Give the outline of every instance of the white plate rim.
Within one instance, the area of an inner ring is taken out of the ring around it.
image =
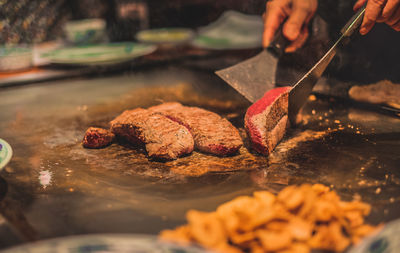
[[[156,235],[140,234],[122,234],[118,233],[114,234],[100,233],[102,234],[92,234],[76,235],[52,238],[25,244],[10,247],[1,251],[3,253],[19,252],[30,253],[39,253],[55,252],[59,253],[66,252],[77,252],[75,250],[81,247],[88,248],[99,246],[104,246],[112,248],[116,246],[119,250],[105,251],[108,252],[114,252],[118,253],[127,252],[133,253],[142,252],[157,252],[162,253],[175,252],[190,253],[207,253],[209,251],[198,246],[194,245],[183,246],[178,244],[174,244],[166,242],[160,241]],[[97,252],[96,250],[92,251],[90,249],[86,252]],[[135,246],[140,248],[132,248],[129,246]],[[143,249],[147,249],[152,251],[143,251]],[[98,252],[104,252],[100,248]]]
[[[119,63],[123,62],[137,58],[141,56],[147,55],[153,52],[157,49],[157,46],[148,44],[140,43],[129,42],[125,42],[126,44],[130,43],[134,45],[139,45],[144,46],[141,52],[128,53],[122,57],[118,58],[106,59],[93,59],[89,58],[85,60],[86,59],[61,59],[57,57],[50,55],[56,51],[69,50],[73,50],[74,47],[59,48],[47,53],[46,57],[42,55],[41,57],[47,60],[51,63],[58,64],[62,64],[85,65],[91,65],[112,64]],[[87,45],[93,47],[99,47],[113,45],[124,44],[124,42],[120,43],[113,43],[93,45]]]
[[[7,153],[4,159],[5,160],[0,161],[0,171],[8,164],[12,157],[13,153],[13,151],[11,145],[3,139],[0,138],[0,143],[7,151]],[[0,152],[3,152],[3,148],[2,150]]]

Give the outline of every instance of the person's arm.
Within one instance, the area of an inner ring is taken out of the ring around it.
[[[363,35],[367,34],[373,27],[376,22],[380,22],[385,23],[397,31],[400,31],[400,0],[367,0],[359,0],[354,6],[354,10],[357,10],[367,2],[367,4],[363,22],[360,29],[360,33]]]

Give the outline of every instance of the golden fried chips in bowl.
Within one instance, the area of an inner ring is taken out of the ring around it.
[[[379,227],[364,224],[364,217],[370,213],[370,205],[356,200],[349,202],[342,201],[336,193],[325,186],[320,184],[311,185],[305,184],[300,186],[290,186],[283,189],[279,194],[275,195],[267,191],[254,192],[253,196],[241,196],[221,205],[213,212],[204,212],[193,210],[188,211],[186,216],[188,223],[173,230],[165,230],[160,233],[161,240],[183,244],[199,244],[208,249],[218,252],[275,252],[284,253],[294,252],[298,253],[309,252],[313,249],[327,250],[339,252],[344,250],[352,244],[356,244],[364,237],[376,231]]]

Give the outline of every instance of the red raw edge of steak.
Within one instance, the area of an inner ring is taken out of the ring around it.
[[[88,148],[102,148],[107,146],[111,144],[115,136],[112,132],[105,129],[93,127],[89,127],[85,133],[82,143],[83,147]]]
[[[288,126],[288,94],[292,87],[279,87],[266,92],[263,97],[248,108],[245,117],[245,127],[250,139],[253,149],[259,153],[266,155],[270,154],[278,143],[283,137]]]

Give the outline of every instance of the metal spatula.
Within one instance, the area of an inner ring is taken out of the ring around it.
[[[251,102],[255,102],[263,96],[265,92],[275,87],[275,78],[279,56],[283,54],[284,49],[288,43],[283,37],[281,29],[271,46],[254,57],[228,68],[215,72],[223,79]],[[295,123],[295,119],[298,112],[306,101],[314,86],[325,70],[335,55],[337,51],[338,46],[349,41],[349,39],[356,29],[360,26],[365,10],[365,5],[348,21],[341,31],[341,36],[327,52],[300,80],[296,82],[289,94],[289,118],[291,123]]]
[[[246,98],[253,103],[262,97],[265,92],[275,87],[276,80],[275,79],[279,59],[284,53],[284,49],[288,46],[289,42],[282,34],[282,25],[273,40],[269,46],[261,52],[255,56],[235,65],[215,72],[219,76]]]

